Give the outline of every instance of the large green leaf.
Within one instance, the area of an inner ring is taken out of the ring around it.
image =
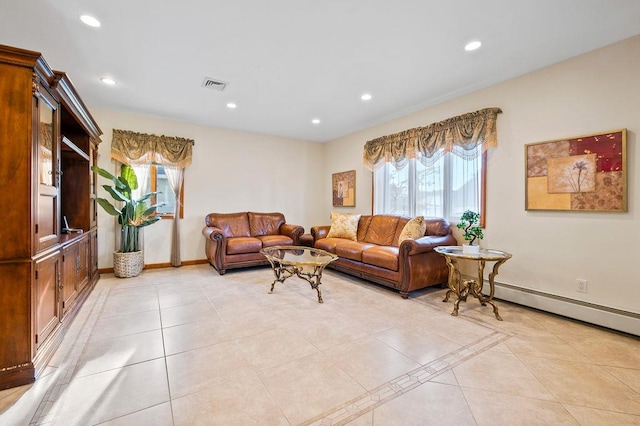
[[[97,201],[100,206],[109,214],[113,216],[117,216],[121,214],[121,212],[117,209],[107,200],[103,198],[97,198]]]
[[[127,183],[130,189],[134,190],[138,189],[138,182],[137,177],[133,168],[129,165],[123,164],[121,168],[121,176]]]

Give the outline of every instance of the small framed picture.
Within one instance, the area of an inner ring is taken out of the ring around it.
[[[355,170],[351,170],[332,174],[333,207],[355,207],[356,174]]]

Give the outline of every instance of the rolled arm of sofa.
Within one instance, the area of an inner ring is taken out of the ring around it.
[[[304,229],[302,226],[284,223],[280,227],[280,234],[287,236],[293,240],[293,245],[299,245],[299,241],[300,237],[304,234]]]
[[[327,235],[331,227],[330,225],[326,225],[322,226],[313,226],[311,229],[311,233],[314,242],[320,239],[326,238]]]
[[[410,256],[433,251],[434,247],[440,246],[457,245],[457,240],[450,234],[443,236],[426,236],[416,239],[408,239],[403,241],[400,248],[400,252],[405,253]]]
[[[220,271],[224,270],[223,266],[223,259],[227,240],[222,230],[216,227],[205,226],[202,230],[202,234],[206,239],[205,250],[208,261],[215,266]]]

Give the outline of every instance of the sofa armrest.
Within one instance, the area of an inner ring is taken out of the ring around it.
[[[302,226],[285,223],[281,225],[279,230],[281,235],[285,235],[293,240],[293,245],[299,245],[299,241],[300,237],[304,234],[304,229]]]
[[[311,234],[313,238],[314,243],[320,239],[326,238],[327,235],[331,227],[330,225],[325,225],[323,226],[313,226],[311,229]]]
[[[400,253],[406,253],[410,256],[433,251],[434,247],[440,246],[457,245],[457,240],[450,234],[443,236],[426,236],[416,239],[408,239],[403,241],[400,248]]]
[[[202,229],[202,233],[205,238],[214,242],[219,241],[224,241],[225,237],[222,230],[220,228],[214,227],[206,226]]]

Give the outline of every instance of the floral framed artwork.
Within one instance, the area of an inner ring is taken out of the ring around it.
[[[332,174],[332,189],[333,207],[355,207],[356,174],[355,170],[351,170]]]
[[[603,133],[529,144],[525,144],[525,191],[526,195],[525,210],[595,211],[606,212],[627,212],[626,128]]]

